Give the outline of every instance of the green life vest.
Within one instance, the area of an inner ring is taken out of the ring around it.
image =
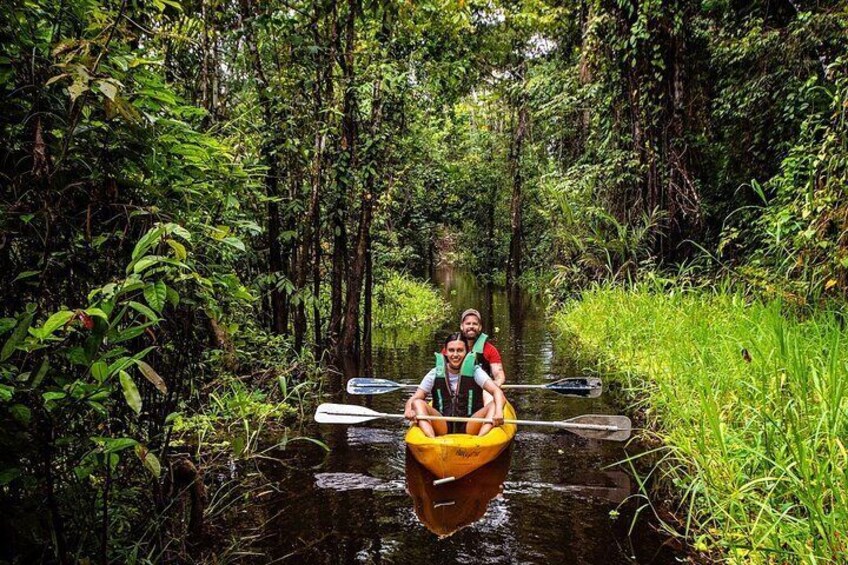
[[[480,366],[488,375],[492,376],[491,366],[487,359],[483,355],[485,344],[488,338],[487,334],[482,333],[477,339],[472,349],[472,353],[476,356],[476,364]]]
[[[474,380],[474,374],[476,366],[476,356],[473,351],[464,358],[461,368],[459,381],[455,395],[450,387],[445,358],[441,353],[436,353],[435,379],[432,393],[434,407],[444,416],[470,417],[483,406],[483,390]],[[460,433],[464,432],[465,423],[448,422],[448,433]]]

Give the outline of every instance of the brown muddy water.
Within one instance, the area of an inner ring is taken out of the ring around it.
[[[342,563],[584,563],[601,564],[646,563],[663,564],[684,562],[687,556],[659,530],[626,465],[614,464],[640,452],[640,445],[586,440],[562,431],[520,428],[511,449],[492,463],[456,483],[433,487],[433,477],[405,453],[405,424],[386,420],[355,426],[307,426],[302,432],[331,446],[329,454],[304,442],[288,451],[289,466],[263,470],[270,483],[261,501],[263,519],[252,535],[257,535],[251,558],[259,562]],[[480,286],[467,273],[442,269],[435,278],[452,308],[450,323],[406,347],[392,346],[392,336],[380,336],[374,354],[374,376],[402,382],[418,382],[431,367],[437,341],[458,326],[457,314],[467,307],[477,308],[484,315],[484,329],[502,353],[508,382],[537,384],[586,373],[569,352],[558,349],[544,319],[543,304],[526,295],[509,299],[504,291]],[[507,394],[521,419],[560,420],[586,413],[621,413],[621,408],[607,391],[598,399],[569,399],[547,391],[531,390]],[[383,412],[401,413],[408,391],[370,397],[353,397],[339,391],[326,401],[363,404]]]

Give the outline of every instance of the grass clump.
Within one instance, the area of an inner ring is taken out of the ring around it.
[[[450,306],[433,285],[416,279],[404,273],[391,271],[374,288],[374,326],[377,331],[375,336],[378,343],[390,341],[395,345],[409,344],[427,337],[443,323],[450,312]]]
[[[733,563],[848,563],[848,455],[845,444],[848,433],[848,335],[842,314],[827,311],[804,319],[787,314],[782,302],[750,301],[740,294],[695,290],[658,291],[645,285],[629,289],[604,286],[593,289],[555,315],[556,326],[574,335],[622,372],[628,389],[641,402],[650,424],[664,442],[666,452],[658,468],[665,484],[676,487],[688,512],[686,531],[699,549],[724,552]]]

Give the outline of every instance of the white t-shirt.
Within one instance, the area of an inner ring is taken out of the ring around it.
[[[420,389],[429,394],[434,388],[436,371],[434,367],[425,376],[419,385]],[[476,365],[474,375],[474,382],[483,389],[486,382],[491,380],[490,376],[480,367]],[[448,377],[450,388],[455,395],[460,378],[460,374],[452,374],[446,366],[446,372]]]

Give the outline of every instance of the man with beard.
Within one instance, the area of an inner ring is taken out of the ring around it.
[[[491,376],[497,386],[502,386],[505,381],[505,375],[500,354],[496,347],[489,342],[486,335],[482,333],[482,317],[477,309],[469,308],[462,313],[460,320],[460,331],[466,339],[477,357],[477,362],[487,374]],[[492,398],[488,393],[484,392],[485,403],[490,402]]]

